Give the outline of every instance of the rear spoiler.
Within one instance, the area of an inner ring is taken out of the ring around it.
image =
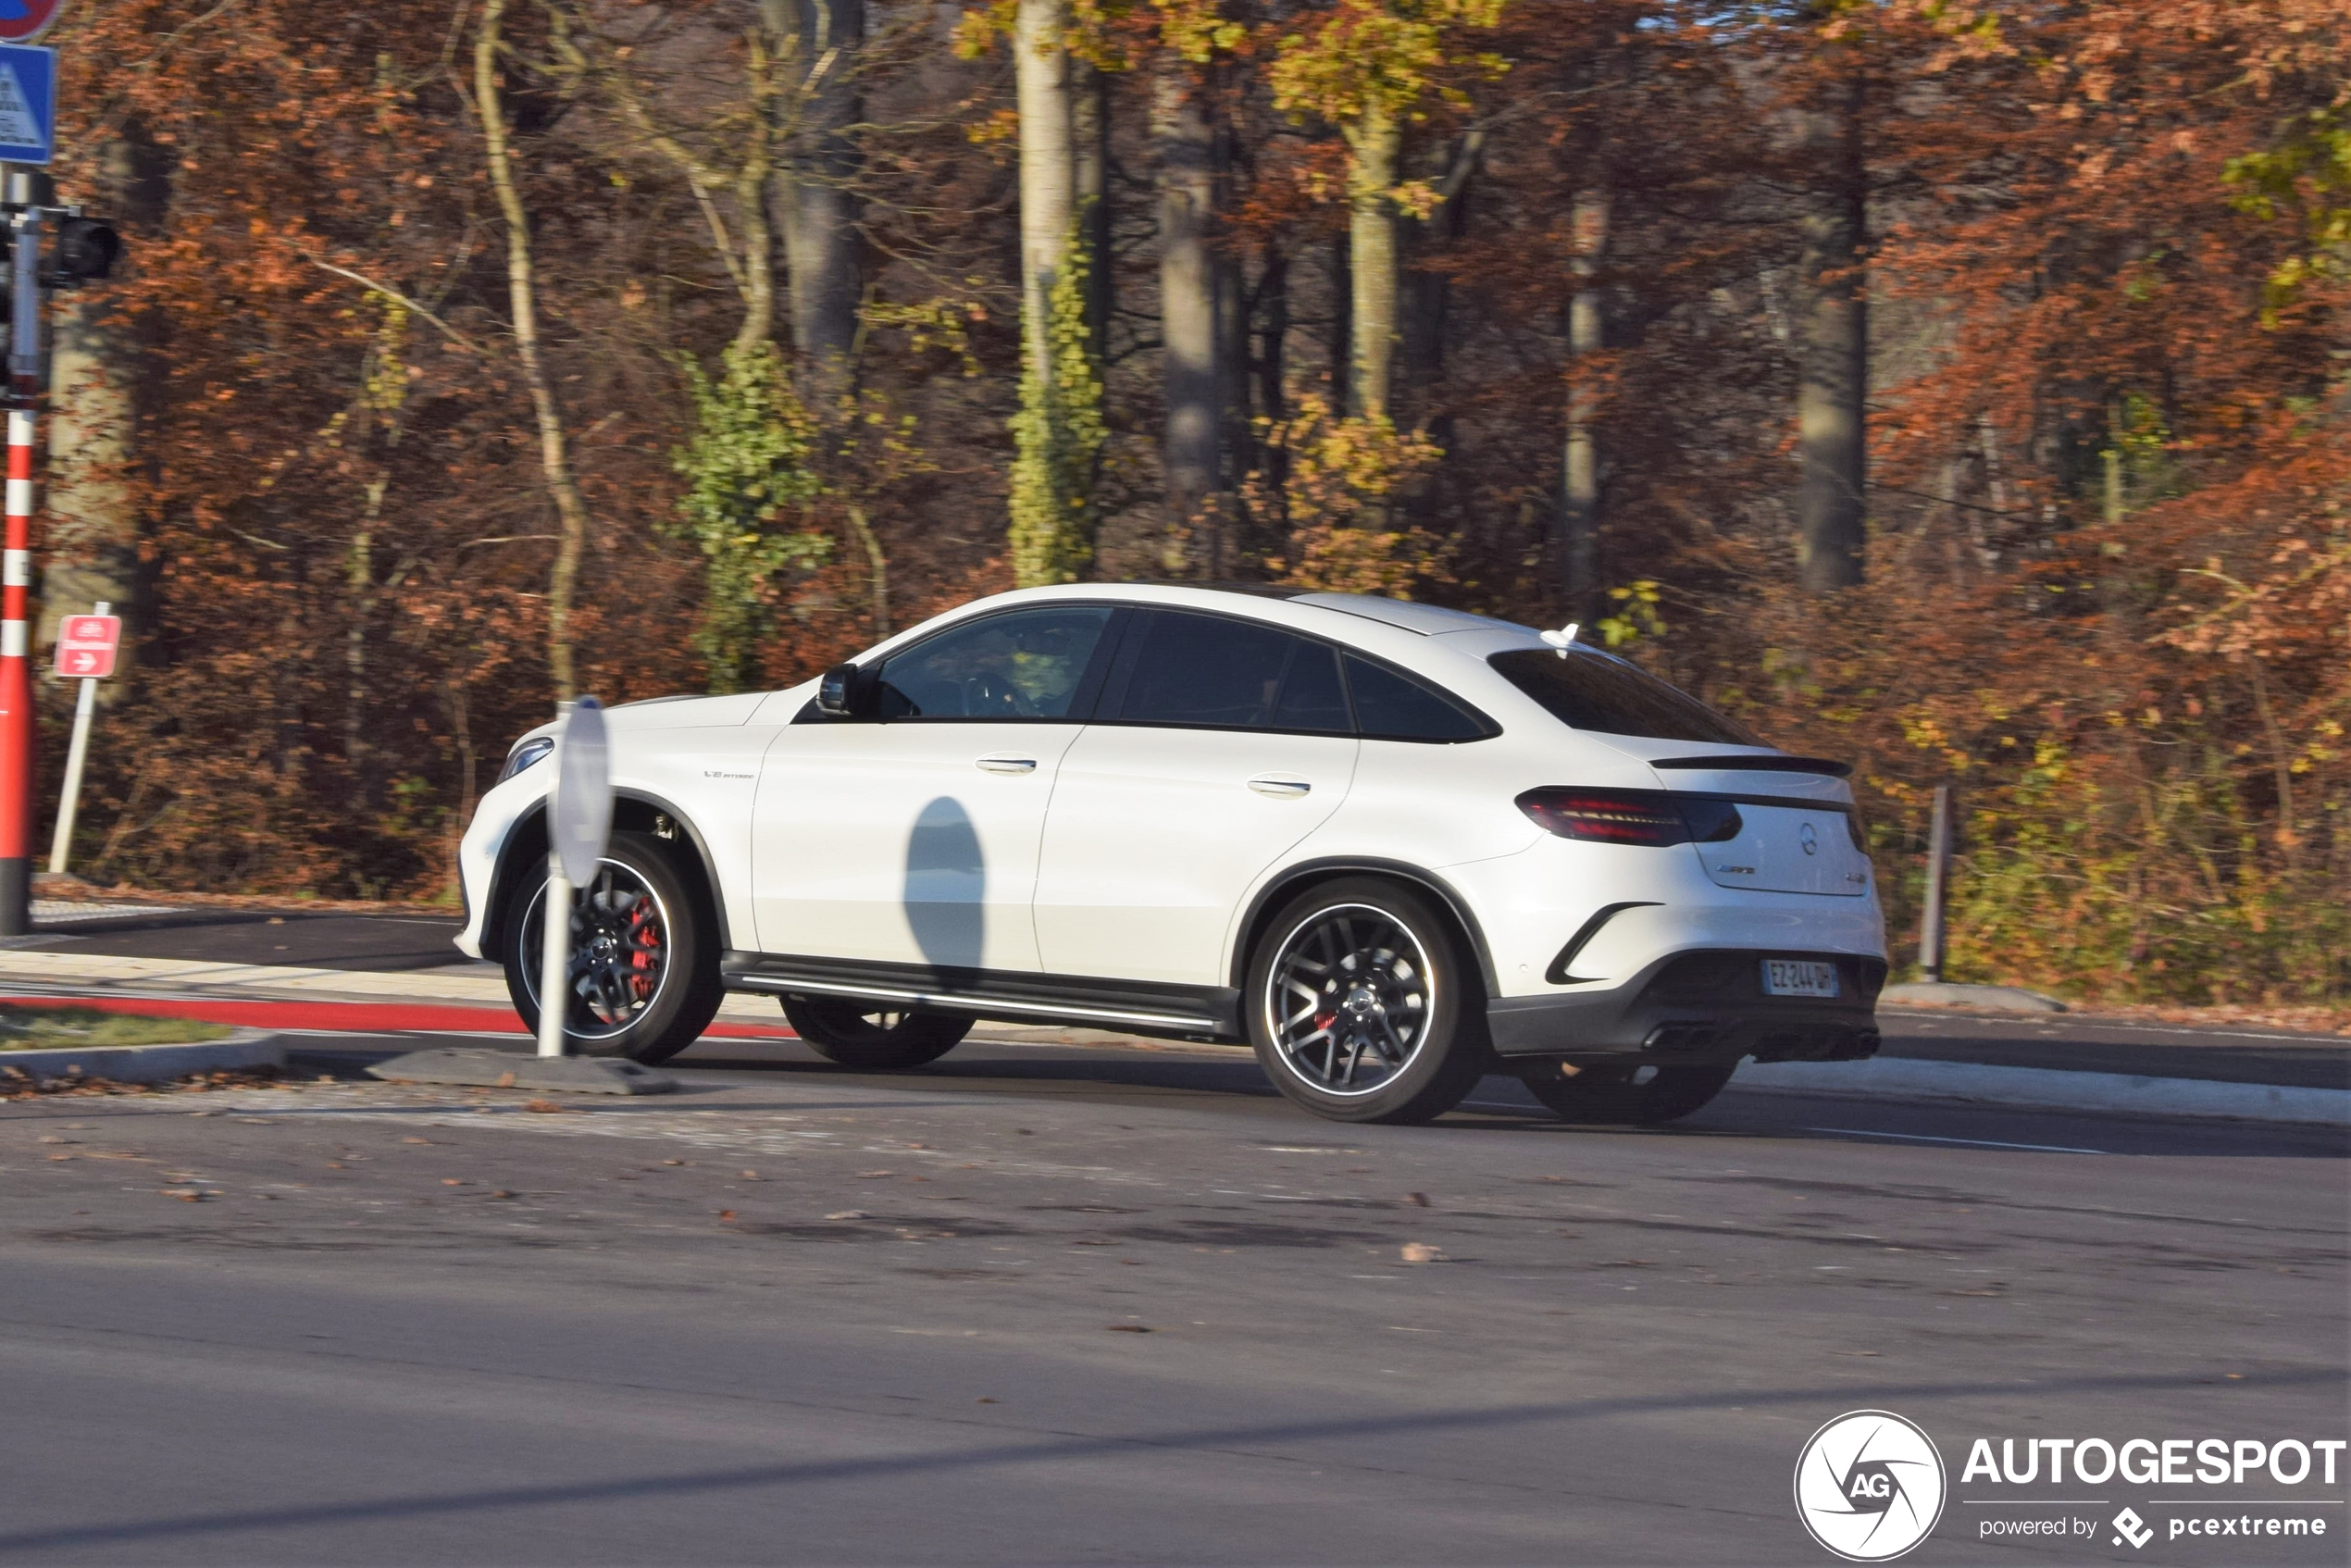
[[[1779,754],[1666,758],[1650,761],[1647,765],[1662,770],[1698,769],[1730,771],[1755,771],[1815,774],[1842,778],[1851,776],[1852,765],[1827,759]]]

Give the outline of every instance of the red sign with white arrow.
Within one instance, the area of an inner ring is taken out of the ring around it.
[[[0,0],[0,43],[28,44],[37,39],[54,24],[65,0]]]
[[[107,678],[114,673],[121,635],[122,618],[115,616],[81,615],[63,617],[56,644],[56,675],[69,678]]]

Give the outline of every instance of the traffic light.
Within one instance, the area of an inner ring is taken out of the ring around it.
[[[84,281],[107,279],[122,249],[122,241],[117,230],[100,220],[70,215],[57,220],[47,275],[41,280],[48,287],[74,287]]]

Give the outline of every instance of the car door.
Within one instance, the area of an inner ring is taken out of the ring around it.
[[[1107,679],[1098,715],[1063,756],[1039,867],[1035,911],[1041,962],[1047,973],[1204,986],[1224,986],[1226,930],[1256,877],[1330,815],[1348,791],[1358,750],[1333,648],[1263,623],[1189,612],[1153,610],[1134,616]]]
[[[753,876],[759,941],[767,953],[955,970],[1037,971],[1039,962],[1030,907],[1048,802],[1062,755],[1080,732],[1073,708],[1089,700],[1114,610],[1108,606],[1057,605],[1004,612],[957,624],[894,653],[860,679],[870,717],[836,718],[806,714],[779,735],[765,757],[753,826]]]

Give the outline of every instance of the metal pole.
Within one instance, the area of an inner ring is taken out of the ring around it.
[[[7,461],[6,489],[5,554],[0,556],[0,937],[30,935],[33,792],[34,699],[30,668],[27,601],[31,581],[30,527],[33,503],[34,402],[41,392],[40,214],[34,205],[44,193],[38,170],[9,165],[5,178],[12,236],[11,332],[8,359]]]
[[[1927,878],[1920,943],[1920,968],[1922,980],[1940,983],[1945,962],[1945,905],[1952,832],[1951,814],[1952,790],[1947,784],[1934,790],[1929,837]]]
[[[550,828],[546,889],[542,903],[543,931],[537,1054],[542,1058],[559,1058],[566,1054],[565,1024],[567,1012],[572,889],[563,868],[553,831],[557,782],[564,751],[563,722],[559,721],[554,748],[543,765],[549,770],[547,818]]]
[[[95,678],[82,678],[78,697],[58,813],[54,832],[48,871],[53,876],[63,875],[67,869],[72,835],[78,813],[78,797],[83,774],[98,683]],[[97,602],[93,614],[104,616],[111,611],[109,602]]]

